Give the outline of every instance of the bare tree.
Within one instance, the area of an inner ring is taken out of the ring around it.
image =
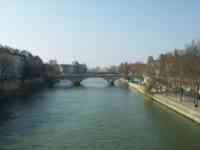
[[[147,59],[147,63],[146,67],[145,72],[147,76],[152,77],[156,75],[156,73],[157,67],[156,69],[157,65],[156,67],[157,63],[156,65],[156,60],[154,60],[153,56],[149,56]]]
[[[13,76],[12,73],[13,73],[13,69],[14,59],[12,55],[6,53],[2,53],[1,55],[0,53],[0,78],[2,81],[7,80]]]
[[[119,70],[122,75],[125,79],[128,79],[129,69],[128,63],[126,61],[125,63],[121,63],[120,68],[119,66]]]

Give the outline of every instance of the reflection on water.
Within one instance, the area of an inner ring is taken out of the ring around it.
[[[69,80],[60,80],[59,82],[54,85],[54,87],[59,88],[68,88],[73,86],[73,83]]]
[[[69,88],[55,88],[49,89],[36,93],[29,97],[19,98],[2,101],[0,105],[0,150],[75,150],[141,150],[145,149],[152,150],[200,150],[200,145],[199,141],[200,137],[200,126],[193,122],[160,105],[149,100],[144,100],[144,98],[136,93],[133,93],[127,90],[108,86],[100,88],[94,88],[90,86]]]
[[[108,85],[107,81],[101,78],[91,78],[83,80],[81,84],[86,87],[96,87],[96,88],[100,87],[104,87],[108,86]]]
[[[81,86],[88,87],[92,87],[97,88],[104,87],[108,86],[108,82],[102,78],[89,78],[87,79],[86,79],[81,82]],[[64,88],[68,88],[73,86],[73,83],[69,80],[61,80],[60,82],[53,86],[57,88],[59,87]]]

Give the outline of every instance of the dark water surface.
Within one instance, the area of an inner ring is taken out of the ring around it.
[[[0,111],[0,150],[200,150],[200,126],[193,122],[156,103],[154,103],[150,100],[146,100],[141,96],[124,89],[113,87],[103,87],[101,88],[85,87],[67,89],[63,88],[56,88],[43,91],[23,99],[10,100],[7,102],[1,102]]]

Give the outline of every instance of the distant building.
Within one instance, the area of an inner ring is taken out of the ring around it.
[[[78,69],[78,73],[86,73],[87,71],[87,65],[85,64],[79,64]]]
[[[61,66],[64,74],[73,74],[73,69],[74,71],[73,65],[69,64],[62,64]]]
[[[80,74],[88,72],[87,71],[87,65],[85,64],[80,64],[76,61],[71,64],[62,64],[61,66],[64,74]]]
[[[94,67],[96,68],[92,68],[88,71],[91,72],[93,72],[98,73],[96,72],[101,72],[101,68],[99,67]]]
[[[57,63],[58,65],[57,60],[50,60],[49,63],[51,65],[57,65]]]

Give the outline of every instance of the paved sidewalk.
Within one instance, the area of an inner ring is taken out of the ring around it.
[[[177,112],[198,123],[200,123],[200,107],[194,107],[194,105],[192,97],[186,96],[185,95],[182,101],[180,101],[180,99],[177,95],[173,94],[153,94],[151,95],[147,95],[156,101],[168,107]],[[129,88],[133,90],[137,90],[139,92],[143,94],[145,94],[144,90],[144,86],[132,83],[129,83]]]
[[[188,96],[184,96],[182,101],[181,101],[179,96],[174,94],[157,94],[155,95],[159,95],[168,99],[174,101],[183,105],[189,108],[195,110],[193,111],[197,111],[200,112],[200,106],[196,107],[195,107],[193,102],[193,98]]]

